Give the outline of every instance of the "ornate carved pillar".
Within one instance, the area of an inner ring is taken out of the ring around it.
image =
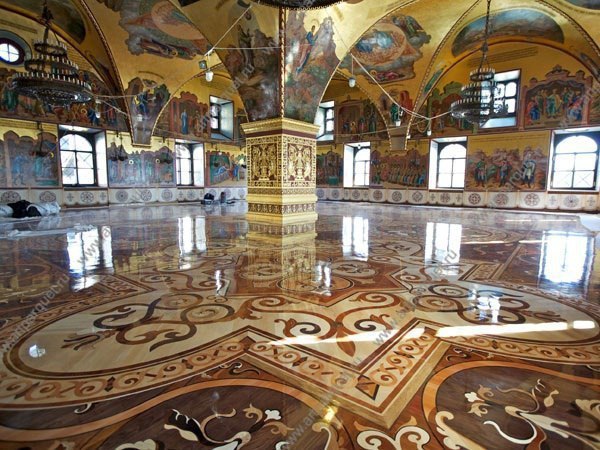
[[[249,123],[243,125],[246,138],[248,177],[248,220],[283,224],[313,222],[317,219],[316,208],[316,137],[319,127],[312,124],[284,118]]]

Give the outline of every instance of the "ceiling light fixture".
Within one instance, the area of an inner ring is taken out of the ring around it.
[[[485,20],[484,41],[481,48],[482,56],[478,68],[470,73],[470,82],[461,88],[461,99],[454,101],[450,107],[450,112],[454,118],[461,119],[478,126],[482,126],[490,119],[494,112],[495,70],[490,67],[488,60],[488,42],[490,27],[490,10],[491,0],[487,0],[487,8]]]
[[[351,76],[348,80],[348,83],[350,88],[354,88],[356,85],[356,79],[354,76],[354,59],[353,55],[349,55],[351,56]]]
[[[67,106],[73,103],[88,103],[92,98],[91,87],[89,83],[81,79],[78,66],[68,58],[66,45],[57,38],[53,39],[49,38],[53,16],[47,5],[47,1],[44,1],[41,20],[45,27],[43,41],[34,41],[33,45],[35,52],[32,56],[24,61],[25,72],[16,74],[13,79],[14,87],[19,94],[38,99],[46,105],[57,106]]]

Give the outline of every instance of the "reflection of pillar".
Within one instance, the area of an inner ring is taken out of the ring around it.
[[[269,285],[276,280],[280,288],[291,293],[304,294],[315,294],[319,287],[314,278],[316,262],[315,231],[315,221],[282,225],[270,224],[263,222],[248,222],[247,247],[248,262],[247,267],[248,272],[247,276],[252,282],[255,287]]]
[[[315,194],[316,184],[316,136],[319,127],[308,123],[287,119],[272,119],[243,125],[246,136],[248,177],[248,219],[272,222],[283,224],[313,221],[317,218],[315,208],[317,198]]]

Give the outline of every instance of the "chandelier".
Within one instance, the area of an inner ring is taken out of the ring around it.
[[[26,72],[16,74],[13,80],[14,86],[19,94],[38,99],[46,105],[57,106],[66,106],[72,103],[87,103],[92,97],[90,84],[80,78],[78,66],[68,58],[66,45],[57,39],[53,40],[49,39],[50,27],[53,16],[47,5],[47,1],[44,2],[41,20],[45,27],[43,41],[34,41],[33,45],[35,52],[32,56],[24,61]]]
[[[491,0],[487,0],[487,10],[485,20],[484,41],[481,49],[482,55],[478,68],[471,72],[469,78],[470,82],[462,87],[461,92],[461,99],[455,101],[451,104],[450,109],[451,115],[455,118],[464,120],[475,125],[482,126],[490,119],[494,112],[495,70],[489,66],[487,55],[489,49],[488,44]]]

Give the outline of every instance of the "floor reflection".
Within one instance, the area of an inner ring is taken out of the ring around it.
[[[318,449],[424,448],[522,448],[518,436],[530,436],[533,430],[546,448],[593,448],[590,438],[600,425],[597,403],[600,376],[599,273],[594,236],[572,215],[336,203],[320,203],[318,222],[287,227],[246,222],[244,205],[205,208],[198,205],[119,208],[67,211],[53,221],[0,222],[0,339],[3,357],[0,361],[0,449],[57,448],[155,449],[163,448],[236,449],[297,448]],[[547,430],[547,423],[561,423],[561,433]]]

